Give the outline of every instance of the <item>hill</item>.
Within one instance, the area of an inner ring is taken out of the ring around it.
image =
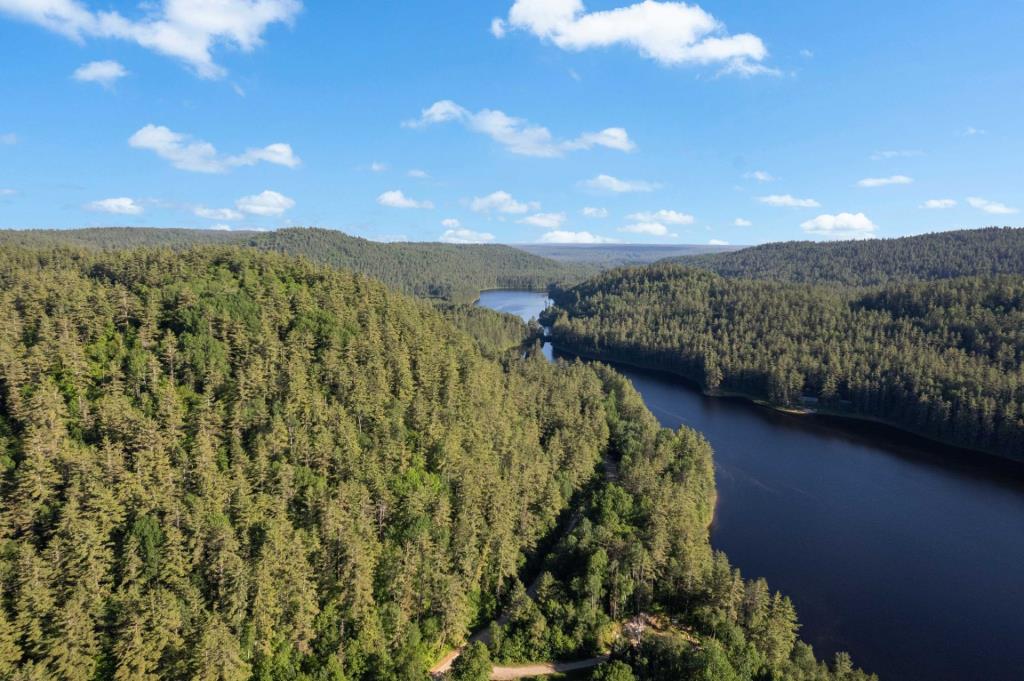
[[[944,232],[896,239],[836,242],[797,242],[773,243],[729,253],[672,258],[670,262],[710,270],[729,278],[746,278],[808,283],[836,283],[846,285],[875,285],[894,280],[930,280],[969,276],[989,276],[1003,274],[1024,274],[1024,228],[988,228],[984,229]]]
[[[669,258],[736,251],[741,247],[721,246],[687,245],[612,244],[586,245],[561,244],[516,245],[516,248],[538,256],[569,264],[581,264],[604,268],[646,264]]]
[[[334,230],[296,228],[264,233],[252,232],[220,232],[199,230],[127,228],[103,228],[78,230],[0,231],[0,245],[43,246],[66,245],[107,250],[119,250],[138,247],[164,247],[178,249],[211,244],[236,245],[306,257],[311,261],[366,274],[402,291],[423,297],[438,298],[459,302],[472,302],[481,290],[497,288],[545,289],[551,284],[578,281],[588,270],[566,265],[507,246],[495,245],[455,245],[435,243],[380,243],[350,236]]]
[[[731,278],[669,263],[652,266],[607,272],[574,288],[553,293],[556,305],[547,318],[556,345],[578,353],[680,373],[712,392],[738,393],[777,406],[880,419],[938,440],[1018,459],[1024,456],[1024,277],[1010,275],[899,282],[864,288]]]
[[[427,670],[443,651],[464,641],[469,629],[495,621],[491,650],[504,662],[589,657],[613,644],[623,621],[653,610],[672,620],[676,634],[645,638],[635,650],[616,651],[615,678],[677,679],[682,671],[708,678],[787,678],[823,681],[867,681],[842,655],[830,670],[798,638],[794,607],[761,580],[747,581],[710,547],[708,533],[715,497],[711,449],[697,432],[661,430],[630,383],[606,367],[547,362],[539,353],[511,353],[491,360],[431,304],[396,293],[367,277],[243,247],[103,252],[92,249],[26,249],[7,246],[0,253],[0,678],[93,681],[151,679],[229,681],[427,681]],[[453,681],[488,678],[484,669],[458,664]],[[529,593],[519,578],[536,564],[544,569]],[[489,340],[510,338],[504,317]],[[463,319],[468,327],[483,330],[482,319]],[[600,474],[606,462],[614,462],[615,476]]]

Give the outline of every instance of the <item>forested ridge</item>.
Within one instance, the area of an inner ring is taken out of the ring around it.
[[[669,264],[608,272],[574,288],[553,294],[558,307],[548,313],[552,336],[559,347],[607,359],[620,360],[680,373],[712,392],[737,392],[781,406],[812,407],[831,412],[879,418],[918,433],[965,447],[1024,459],[1024,277],[1010,275],[899,282],[864,288],[725,278],[710,272]]]
[[[710,447],[695,432],[661,430],[628,382],[606,368],[544,361],[538,353],[502,352],[524,334],[503,318],[462,314],[460,326],[482,336],[475,341],[433,305],[405,297],[366,277],[240,247],[110,252],[6,246],[0,254],[0,603],[0,679],[28,679],[389,680],[423,679],[435,657],[512,603],[514,615],[495,638],[494,656],[570,655],[614,645],[618,661],[599,670],[600,678],[861,680],[844,655],[829,670],[799,641],[792,605],[761,582],[745,582],[707,543],[714,493]],[[577,500],[585,504],[583,519],[542,560],[546,574],[535,607],[524,601],[519,575]],[[666,618],[673,628],[626,647],[616,633],[623,620],[644,611]],[[601,461],[621,458],[617,483],[601,484]],[[467,663],[455,671],[455,679],[474,678]]]
[[[456,245],[436,243],[381,243],[350,236],[336,230],[293,228],[269,232],[221,232],[204,230],[125,228],[95,228],[78,230],[60,230],[0,231],[0,246],[70,246],[117,250],[139,247],[165,247],[181,249],[210,244],[235,245],[305,257],[314,262],[370,275],[396,289],[419,296],[471,303],[482,290],[500,288],[545,290],[550,284],[576,282],[596,270],[577,265],[566,265],[504,245]]]
[[[895,280],[931,280],[960,277],[1012,274],[1024,275],[1024,228],[988,228],[945,232],[896,239],[831,242],[794,242],[772,243],[729,253],[672,258],[669,262],[710,270],[727,277],[852,286],[879,285]]]

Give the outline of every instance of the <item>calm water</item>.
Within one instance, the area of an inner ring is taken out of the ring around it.
[[[1019,681],[1024,679],[1024,473],[1020,467],[960,453],[878,426],[788,416],[737,401],[707,398],[678,379],[620,366],[643,396],[649,408],[666,427],[690,426],[704,433],[714,447],[720,500],[711,539],[747,577],[763,577],[794,600],[803,626],[801,634],[823,658],[847,649],[861,667],[879,674],[884,681]],[[499,291],[483,293],[479,304],[531,318],[548,304],[543,293]]]

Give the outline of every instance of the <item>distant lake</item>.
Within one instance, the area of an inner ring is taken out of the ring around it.
[[[830,659],[835,651],[849,650],[856,664],[888,681],[1019,681],[1024,679],[1024,466],[948,449],[883,426],[829,419],[789,416],[739,401],[706,397],[684,382],[662,374],[617,366],[635,385],[656,417],[667,427],[688,426],[702,432],[714,446],[719,502],[711,539],[748,578],[765,577],[772,588],[791,596],[800,616],[802,638],[813,645],[819,657]],[[549,303],[544,293],[491,290],[482,294],[479,305],[534,319]]]

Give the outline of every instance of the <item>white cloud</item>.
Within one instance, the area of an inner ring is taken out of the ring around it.
[[[806,233],[829,239],[860,239],[872,237],[877,228],[875,224],[863,213],[852,214],[848,213],[841,213],[837,215],[821,215],[814,219],[804,222],[801,226]]]
[[[814,199],[806,198],[798,198],[788,194],[784,195],[771,195],[758,198],[758,201],[769,206],[780,207],[815,208],[820,207],[820,203]]]
[[[903,175],[897,175],[893,176],[880,178],[866,178],[857,182],[857,186],[864,188],[873,188],[898,185],[908,185],[914,182],[913,178]]]
[[[539,239],[540,243],[575,244],[594,244],[617,243],[617,240],[593,234],[585,231],[577,232],[556,230],[545,234]]]
[[[655,222],[643,222],[622,227],[618,231],[626,233],[656,236],[678,236],[670,233],[669,229],[663,224]]]
[[[85,64],[76,69],[73,74],[73,78],[81,82],[94,82],[108,88],[112,86],[117,80],[128,75],[127,71],[119,62],[110,60],[104,61],[96,61]]]
[[[966,200],[970,206],[990,214],[1001,215],[1006,215],[1018,213],[1018,209],[1010,207],[1005,204],[988,200],[980,197],[971,197]]]
[[[248,53],[263,44],[262,36],[268,26],[277,23],[290,24],[302,8],[301,0],[166,0],[145,4],[145,14],[137,19],[128,18],[116,11],[93,11],[82,0],[0,0],[0,12],[41,26],[81,43],[87,38],[105,38],[129,41],[156,52],[185,61],[203,78],[222,78],[227,72],[213,61],[213,46],[227,44]]]
[[[953,199],[932,199],[924,202],[921,206],[921,208],[928,209],[946,209],[954,207],[957,205],[957,201]]]
[[[212,231],[232,231],[232,226],[225,224],[217,224],[208,228]]]
[[[638,222],[655,222],[679,225],[690,225],[694,223],[695,219],[693,215],[687,214],[672,210],[663,210],[655,212],[642,212],[629,215],[627,219]]]
[[[15,145],[18,141],[18,136],[14,133],[4,133],[0,135],[0,144],[5,145]]]
[[[970,126],[962,133],[966,136],[975,136],[988,134],[986,130],[977,128]]]
[[[596,219],[604,219],[609,216],[609,212],[606,208],[588,207],[582,208],[582,214],[586,217]]]
[[[626,130],[619,128],[608,128],[599,132],[585,133],[573,140],[557,141],[546,127],[533,125],[523,119],[512,117],[501,111],[485,109],[474,113],[450,100],[442,100],[423,110],[419,119],[404,122],[403,127],[416,128],[451,122],[459,122],[472,131],[487,135],[514,154],[536,157],[551,158],[563,156],[566,151],[588,150],[598,146],[626,152],[632,151],[635,147]]]
[[[433,203],[429,201],[418,201],[408,197],[400,190],[393,190],[385,192],[378,197],[377,202],[381,205],[387,207],[405,209],[434,209]]]
[[[241,155],[224,157],[220,155],[212,144],[201,140],[194,140],[188,135],[175,132],[163,126],[157,126],[150,124],[137,131],[129,140],[129,144],[134,148],[152,151],[162,158],[171,162],[174,167],[185,171],[208,173],[222,173],[237,167],[250,166],[263,162],[295,168],[302,162],[294,153],[290,145],[282,143],[275,143],[262,148],[249,149]]]
[[[500,18],[494,18],[491,23],[490,30],[493,36],[499,39],[501,39],[505,37],[507,31],[505,22]]]
[[[86,205],[87,210],[123,215],[138,215],[143,213],[144,209],[135,200],[125,197],[121,197],[94,201]]]
[[[547,229],[557,229],[563,226],[567,219],[566,213],[540,213],[524,218],[518,222]]]
[[[760,63],[768,57],[768,51],[760,38],[749,33],[730,35],[726,32],[724,24],[698,6],[677,2],[663,2],[647,0],[628,6],[605,11],[588,12],[582,0],[516,0],[509,12],[507,22],[499,23],[501,36],[509,28],[526,31],[567,51],[576,51],[620,45],[633,48],[643,56],[665,65],[698,64],[724,64],[726,71],[748,75],[770,71]]]
[[[206,219],[221,221],[230,220],[239,220],[244,217],[242,213],[236,210],[228,208],[219,208],[215,209],[199,206],[193,209],[193,213],[197,216]]]
[[[279,216],[296,205],[294,200],[275,191],[265,190],[261,194],[242,197],[236,201],[236,208],[243,213],[262,216]]]
[[[738,218],[733,222],[734,226],[739,227],[753,227],[753,222],[743,218]]]
[[[809,49],[801,49],[799,53],[801,57],[808,59],[812,59],[815,55],[813,51]]]
[[[721,240],[713,239],[709,241],[709,245],[714,246],[728,246],[729,242]]]
[[[408,171],[407,175],[411,178],[418,179],[427,179],[431,176],[426,171],[418,169],[413,169]]]
[[[776,178],[767,172],[762,170],[758,170],[746,173],[744,177],[748,179],[753,179],[762,183],[774,181]]]
[[[440,223],[446,228],[449,229],[456,229],[461,227],[461,222],[457,219],[451,218],[445,219]]]
[[[373,162],[370,167],[370,170],[375,173],[379,173],[384,172],[388,169],[388,165],[384,163],[378,162]]]
[[[485,213],[493,211],[496,212],[510,214],[522,214],[528,212],[532,209],[538,209],[540,205],[534,202],[528,204],[520,202],[513,198],[508,192],[502,191],[497,191],[487,196],[474,198],[471,202],[470,206],[473,211]]]
[[[923,156],[925,152],[918,150],[881,150],[873,153],[870,158],[877,161],[882,160],[887,160],[897,158],[906,158]]]
[[[496,239],[492,233],[480,232],[457,227],[448,229],[440,237],[441,242],[453,244],[482,244],[492,242]]]
[[[651,192],[660,187],[660,185],[644,181],[631,181],[623,180],[607,175],[603,174],[591,179],[583,182],[582,185],[587,188],[594,190],[615,193],[624,193]]]

